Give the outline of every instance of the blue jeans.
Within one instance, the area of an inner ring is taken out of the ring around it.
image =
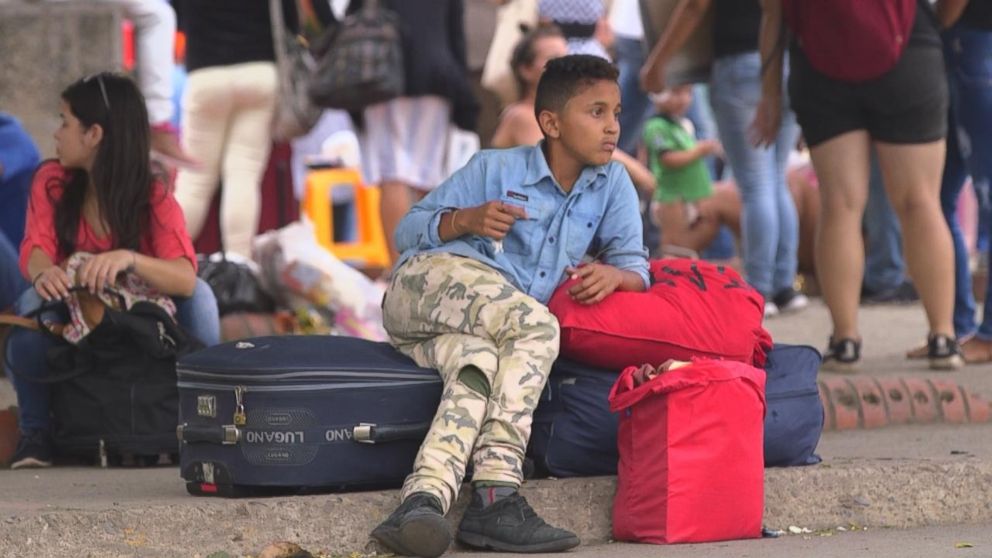
[[[905,265],[902,253],[901,236],[901,227],[897,217],[886,195],[879,165],[873,152],[871,159],[869,191],[862,223],[866,233],[866,262],[863,283],[865,288],[876,293],[897,288],[905,281]]]
[[[616,63],[619,71],[619,84],[621,92],[621,99],[622,111],[620,117],[620,131],[619,148],[631,155],[635,154],[637,144],[640,138],[645,120],[653,114],[654,108],[647,96],[641,89],[640,84],[639,73],[645,57],[645,47],[643,41],[617,36],[615,40]]]
[[[19,412],[19,427],[24,432],[48,429],[50,424],[50,392],[48,384],[34,382],[20,376],[33,377],[44,377],[47,372],[46,354],[56,341],[46,334],[33,331],[16,328],[9,335],[5,355],[9,363],[17,370],[17,374],[7,373],[11,376],[17,396]],[[198,278],[197,284],[192,297],[174,299],[177,305],[177,321],[184,330],[208,346],[218,343],[220,335],[216,300],[209,286]],[[42,300],[33,288],[28,288],[18,299],[16,307],[18,315],[25,315],[41,306]],[[61,311],[44,318],[56,322],[64,322],[66,317]]]
[[[943,33],[944,51],[948,75],[950,95],[946,160],[941,189],[942,208],[952,234],[955,254],[955,293],[954,324],[956,336],[962,337],[975,332],[975,303],[972,292],[967,248],[956,218],[957,200],[968,175],[987,178],[992,175],[992,62],[992,32],[971,29],[960,24]],[[983,340],[992,340],[992,289],[987,288],[982,323],[978,326],[976,335]]]
[[[710,99],[721,141],[742,197],[743,212],[741,222],[744,265],[747,281],[764,295],[771,296],[792,286],[797,269],[798,223],[797,211],[786,182],[785,169],[788,157],[798,138],[799,128],[783,91],[784,103],[781,128],[775,145],[768,148],[755,148],[747,137],[761,94],[760,54],[755,52],[721,57],[715,61],[711,77]]]
[[[19,272],[18,254],[14,247],[5,235],[0,232],[0,312],[8,309],[16,300],[19,294],[28,287],[27,283]]]

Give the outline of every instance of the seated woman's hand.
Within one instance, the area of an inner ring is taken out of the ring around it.
[[[600,302],[619,287],[624,279],[622,273],[618,268],[600,263],[594,262],[575,268],[570,267],[565,270],[571,279],[580,279],[579,283],[569,289],[570,296],[577,302],[590,305]]]
[[[115,282],[117,275],[130,269],[136,261],[136,257],[133,251],[120,249],[97,254],[83,264],[77,273],[77,283],[86,288],[92,293],[96,294]]]
[[[50,301],[56,299],[62,299],[68,297],[71,286],[71,282],[65,270],[58,266],[52,265],[37,274],[33,280],[32,285],[36,292],[46,301]]]

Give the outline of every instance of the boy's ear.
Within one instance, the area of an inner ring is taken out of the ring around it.
[[[539,126],[546,137],[557,139],[560,137],[560,133],[559,118],[558,114],[549,110],[542,110],[538,116]]]
[[[89,148],[90,147],[94,147],[99,144],[102,139],[104,132],[100,124],[92,124],[84,133],[84,138]]]

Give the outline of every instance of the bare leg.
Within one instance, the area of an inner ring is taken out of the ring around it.
[[[931,333],[942,334],[955,338],[952,320],[954,296],[953,248],[948,227],[941,210],[939,195],[945,152],[944,140],[930,143],[905,145],[876,143],[878,158],[883,175],[885,190],[902,226],[903,243],[908,269],[926,311]]]
[[[811,149],[811,156],[820,184],[821,211],[815,244],[815,256],[818,281],[832,318],[834,339],[858,339],[857,314],[864,263],[864,249],[861,231],[861,221],[867,198],[869,174],[869,135],[864,131],[854,131],[831,139]]]
[[[672,247],[686,249],[697,253],[704,249],[712,242],[719,230],[720,222],[718,217],[707,203],[711,198],[699,202],[701,215],[694,225],[690,227],[687,221],[684,208],[682,202],[662,203],[655,204],[653,208],[655,220],[660,230],[660,241],[659,252],[664,253],[667,247]]]

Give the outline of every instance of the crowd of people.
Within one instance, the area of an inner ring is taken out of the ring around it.
[[[926,344],[909,352],[938,370],[992,360],[992,300],[986,295],[984,320],[976,324],[969,251],[957,221],[957,201],[968,177],[983,192],[992,173],[992,89],[987,61],[992,54],[992,5],[974,0],[907,0],[913,9],[890,65],[863,77],[834,72],[815,35],[783,0],[681,0],[649,49],[637,0],[563,0],[540,0],[535,20],[506,60],[520,95],[503,112],[489,146],[451,176],[444,176],[444,141],[450,126],[474,131],[480,110],[468,77],[463,0],[381,0],[401,21],[406,87],[403,95],[351,115],[362,139],[362,171],[382,191],[382,220],[394,263],[383,304],[384,325],[395,348],[440,373],[446,385],[435,420],[403,489],[401,505],[371,535],[399,555],[439,556],[452,541],[444,519],[472,462],[472,501],[456,534],[464,544],[506,552],[562,551],[580,544],[575,534],[546,524],[519,494],[531,415],[558,352],[559,330],[545,304],[565,277],[579,280],[569,293],[578,303],[595,304],[616,291],[646,290],[648,255],[704,256],[723,235],[737,240],[744,277],[765,299],[765,317],[803,309],[809,301],[796,287],[799,270],[814,271],[833,324],[822,368],[850,372],[861,363],[858,303],[867,294],[881,300],[912,300],[918,294],[929,323]],[[220,183],[223,248],[249,257],[259,218],[261,178],[272,142],[269,131],[278,89],[269,5],[261,0],[150,0],[124,3],[138,27],[139,80],[106,71],[79,79],[61,93],[55,159],[42,162],[15,120],[0,117],[0,131],[23,147],[0,156],[4,218],[0,246],[0,306],[25,315],[79,287],[95,294],[127,272],[175,300],[177,322],[207,346],[220,342],[216,300],[197,272],[193,243]],[[47,336],[19,329],[8,336],[6,360],[15,366],[21,437],[12,468],[47,466],[53,461],[47,385],[24,380],[45,374]],[[667,69],[711,10],[714,59],[705,85],[670,81]],[[181,133],[167,124],[173,115],[162,99],[178,14],[187,42]],[[362,2],[312,2],[316,18],[326,26],[361,8]],[[94,254],[70,277],[63,263],[79,251]],[[293,32],[302,15],[289,0],[281,2]],[[645,248],[644,223],[660,228],[660,239]],[[158,160],[179,168],[174,183]],[[67,319],[53,310],[48,320]]]

